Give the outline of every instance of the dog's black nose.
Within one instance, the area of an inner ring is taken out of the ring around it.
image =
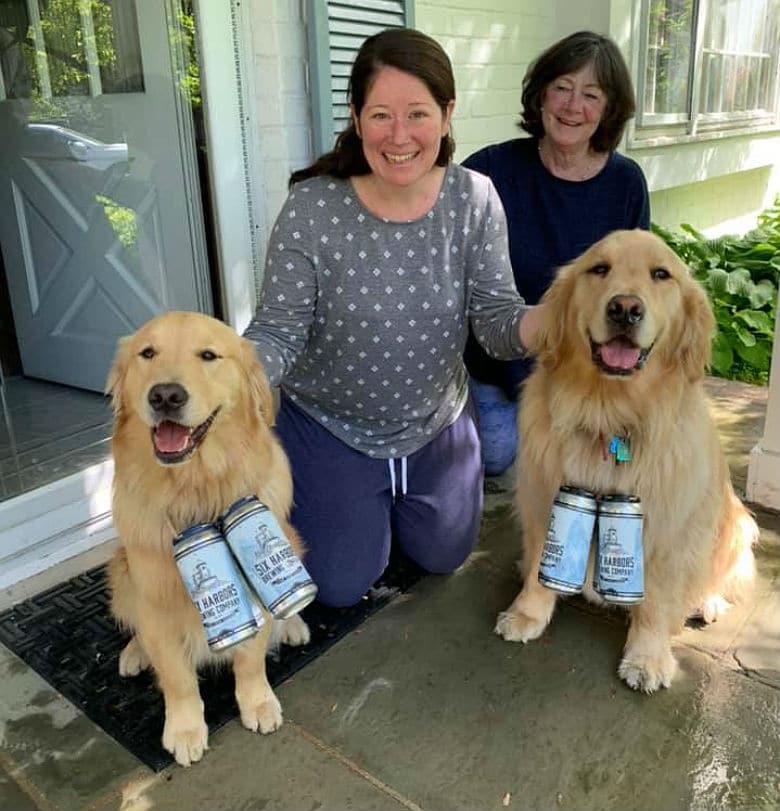
[[[176,412],[186,404],[189,398],[188,394],[185,388],[177,383],[165,383],[153,385],[148,394],[148,402],[154,411],[169,414]]]
[[[636,296],[628,295],[615,295],[609,302],[607,306],[607,316],[610,321],[620,326],[624,327],[633,326],[643,319],[645,312],[645,308],[641,299]]]

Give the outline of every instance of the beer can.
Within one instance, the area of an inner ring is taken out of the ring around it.
[[[543,549],[538,576],[539,582],[546,587],[562,593],[571,594],[581,592],[585,579],[588,559],[597,510],[597,502],[594,494],[584,489],[568,486],[562,486],[555,497],[550,515],[546,541]]]
[[[317,588],[304,566],[295,553],[279,524],[269,509],[254,496],[241,498],[231,506],[222,517],[223,533],[248,582],[272,616],[278,619],[285,619],[299,612],[316,597]]]
[[[174,539],[173,554],[185,585],[193,602],[200,612],[209,647],[213,651],[218,652],[253,636],[264,622],[261,611],[255,609],[240,571],[220,530],[215,524],[203,523],[188,527]]]
[[[597,555],[595,569],[594,588],[606,601],[621,604],[633,604],[641,602],[644,598],[642,530],[643,518],[641,500],[636,496],[615,494],[602,496],[599,500]]]

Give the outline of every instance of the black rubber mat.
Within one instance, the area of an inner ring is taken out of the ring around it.
[[[129,638],[119,631],[110,613],[105,566],[96,568],[20,603],[0,614],[0,641],[24,661],[87,716],[150,768],[159,771],[174,761],[160,744],[164,718],[163,699],[148,670],[133,678],[121,678],[118,673],[118,656]],[[282,646],[277,659],[267,658],[267,674],[272,687],[279,685],[400,593],[404,592],[425,574],[408,559],[393,557],[383,577],[360,603],[348,609],[331,609],[314,602],[301,612],[312,632],[309,645],[295,648]],[[207,722],[211,733],[239,714],[234,697],[234,681],[229,667],[218,671],[203,671],[200,684]]]

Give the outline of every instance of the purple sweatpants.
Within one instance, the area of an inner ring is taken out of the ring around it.
[[[328,606],[348,606],[358,602],[387,567],[391,542],[424,569],[436,573],[447,573],[457,568],[477,545],[483,502],[483,470],[473,408],[470,401],[457,420],[417,452],[402,460],[375,459],[348,447],[283,395],[275,427],[291,462],[294,484],[294,505],[290,521],[301,535],[307,550],[304,564],[319,587],[318,600]]]

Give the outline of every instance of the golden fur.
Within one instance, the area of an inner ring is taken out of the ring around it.
[[[210,662],[232,662],[241,721],[248,729],[269,733],[282,724],[281,708],[265,676],[265,655],[273,625],[275,640],[298,644],[308,641],[308,628],[299,617],[273,624],[266,612],[266,625],[253,637],[216,656],[209,651],[199,613],[186,591],[171,550],[174,536],[194,523],[213,521],[238,498],[252,493],[267,504],[300,555],[300,542],[287,521],[292,495],[292,481],[288,461],[271,429],[274,415],[271,391],[252,344],[215,319],[195,313],[172,312],[150,320],[133,335],[121,340],[107,383],[115,414],[112,448],[115,461],[113,515],[121,545],[110,566],[113,613],[134,635],[120,656],[119,674],[130,677],[151,664],[166,702],[162,744],[182,766],[199,760],[207,746],[207,730],[197,680],[197,667]],[[152,436],[154,426],[165,418],[190,427],[200,426],[216,413],[201,443],[182,460],[159,459]],[[188,394],[187,402],[172,415],[153,409],[149,396],[153,386],[179,384]]]
[[[670,685],[676,668],[670,637],[681,629],[687,615],[697,611],[710,622],[749,584],[755,571],[752,550],[758,528],[734,493],[702,383],[709,357],[714,320],[706,295],[677,256],[656,236],[639,230],[613,232],[560,272],[545,296],[537,366],[526,382],[519,411],[520,451],[516,465],[515,507],[522,526],[524,587],[509,608],[499,615],[495,631],[506,640],[527,642],[540,636],[552,617],[557,593],[542,586],[537,577],[552,502],[559,487],[565,483],[601,493],[638,494],[643,504],[645,600],[629,609],[630,626],[618,674],[632,687],[649,693]],[[630,435],[633,460],[619,464],[604,457],[604,444],[614,435]],[[614,339],[631,353],[648,352],[643,368],[625,369],[627,355],[603,349]],[[591,588],[593,559],[592,548],[584,596],[601,601]]]

